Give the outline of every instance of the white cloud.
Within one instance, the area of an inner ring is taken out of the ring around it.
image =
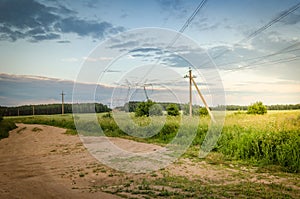
[[[61,59],[61,61],[66,62],[78,62],[79,60],[79,59],[72,57],[70,58],[65,58]]]
[[[113,59],[113,57],[100,57],[96,58],[90,57],[83,57],[82,59],[88,62],[92,62],[103,61],[109,61]]]

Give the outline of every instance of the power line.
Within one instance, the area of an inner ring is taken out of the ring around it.
[[[287,16],[291,13],[298,9],[300,7],[300,3],[297,4],[286,10],[281,13],[283,14],[281,14],[263,26],[249,35],[249,36],[239,42],[243,43],[246,42],[254,38],[259,34],[270,27],[274,24],[276,23]]]
[[[174,44],[185,30],[191,23],[195,17],[199,12],[201,8],[203,8],[207,1],[208,0],[202,0],[198,6],[197,6],[195,10],[192,14],[186,21],[179,31],[174,38],[167,47],[168,48],[173,46]]]
[[[300,55],[296,56],[287,58],[283,58],[275,60],[273,60],[265,62],[258,63],[254,64],[250,64],[237,68],[229,70],[228,71],[228,72],[232,72],[245,69],[249,68],[251,66],[252,69],[254,65],[255,66],[259,66],[273,64],[277,64],[290,62],[295,61],[300,59]]]
[[[198,5],[196,9],[188,19],[183,26],[179,31],[181,33],[183,33],[185,30],[190,24],[195,17],[203,6],[206,4],[207,0],[202,0],[200,4]]]
[[[179,38],[181,35],[191,23],[194,19],[195,17],[204,6],[207,2],[209,0],[202,0],[199,4],[194,11],[186,21],[179,31],[175,36],[173,40],[165,47],[168,48],[172,47]],[[143,79],[154,70],[155,66],[162,58],[161,55],[157,60],[155,65],[147,71],[142,79]],[[143,82],[146,83],[146,82],[147,81]]]
[[[280,15],[273,19],[269,22],[255,31],[253,32],[245,38],[241,40],[233,45],[234,47],[240,44],[241,43],[247,42],[254,38],[259,34],[269,28],[273,25],[281,20],[296,10],[300,7],[300,3],[297,3],[297,4],[286,10],[281,13]],[[231,50],[226,49],[217,55],[212,57],[213,59],[217,59],[223,55],[230,51]],[[206,62],[200,65],[205,65],[209,63],[210,62]]]
[[[251,63],[252,64],[258,62],[267,58],[268,58],[279,55],[288,53],[298,51],[300,50],[300,48],[294,49],[292,49],[291,48],[295,47],[299,45],[300,45],[300,42],[298,42],[294,44],[280,50],[274,53],[273,53],[259,57],[256,57],[243,60],[242,61],[246,61],[257,60]],[[238,62],[230,62],[222,64],[217,64],[220,66],[224,66],[240,63],[241,61]],[[290,51],[289,49],[290,49],[291,49]]]

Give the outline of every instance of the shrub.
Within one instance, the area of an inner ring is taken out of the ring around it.
[[[173,116],[178,116],[179,114],[179,109],[177,105],[173,104],[169,104],[166,109],[168,114],[168,115]]]
[[[0,139],[5,138],[7,138],[9,135],[9,131],[13,130],[13,129],[17,128],[17,127],[14,122],[7,120],[3,120],[3,118],[1,122],[0,120]]]
[[[101,117],[104,118],[112,118],[112,116],[111,112],[109,112],[105,114]]]
[[[205,107],[201,107],[199,110],[199,115],[203,116],[208,115],[208,112],[206,108]]]
[[[148,102],[140,102],[137,106],[136,110],[135,111],[135,116],[137,117],[146,116],[148,117],[150,113],[150,108],[152,112],[151,106],[152,107],[154,104],[155,106],[155,102],[154,102],[150,100],[146,101]]]
[[[267,109],[265,105],[264,106],[262,102],[257,102],[253,104],[248,107],[248,109],[247,113],[250,114],[259,114],[263,115],[263,114],[267,113]]]

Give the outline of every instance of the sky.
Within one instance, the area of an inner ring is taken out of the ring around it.
[[[207,0],[178,37],[177,32],[181,30],[202,0],[80,0],[76,1],[66,0],[0,0],[0,106],[15,106],[27,104],[60,103],[62,89],[66,94],[66,102],[76,102],[95,101],[114,106],[120,105],[127,100],[145,100],[145,90],[149,98],[160,101],[188,102],[188,79],[183,78],[191,67],[196,76],[195,80],[204,94],[210,105],[225,104],[247,105],[260,100],[266,104],[293,104],[300,103],[300,1],[292,0],[228,0],[224,1],[214,0]],[[194,103],[201,103],[195,89],[193,88]],[[224,94],[224,100],[219,97]]]

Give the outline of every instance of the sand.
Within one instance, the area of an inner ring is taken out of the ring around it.
[[[10,132],[10,137],[0,141],[0,198],[120,198],[100,191],[92,192],[88,189],[83,189],[93,183],[92,176],[90,178],[80,177],[80,171],[92,164],[97,165],[97,161],[85,150],[78,136],[72,136],[64,134],[66,130],[64,129],[42,125],[17,124],[18,128]]]

